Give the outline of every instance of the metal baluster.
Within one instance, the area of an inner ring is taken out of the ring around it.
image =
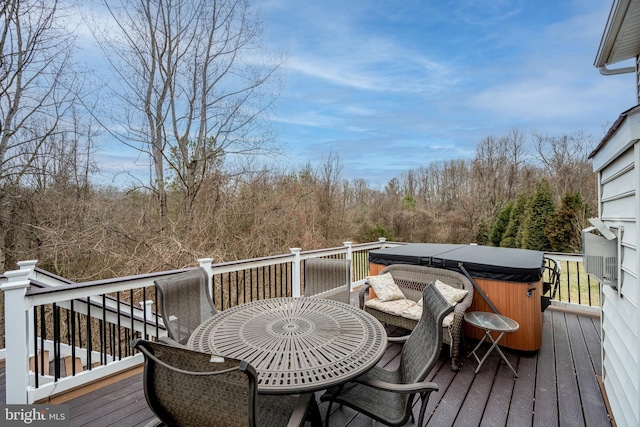
[[[567,267],[567,274],[566,272],[567,280],[567,300],[570,304],[571,300],[570,283],[570,262],[568,261],[566,261]]]
[[[86,333],[87,355],[87,369],[92,371],[92,359],[91,355],[92,349],[91,322],[91,317],[90,313],[91,305],[90,296],[87,299],[87,305],[86,328]]]
[[[40,345],[41,350],[40,355],[40,361],[43,373],[45,372],[44,364],[45,362],[45,342],[47,335],[46,329],[45,312],[45,308],[43,304],[40,307]],[[46,362],[48,363],[48,359]]]
[[[121,361],[122,357],[122,352],[121,331],[121,327],[120,306],[120,292],[119,290],[116,294],[117,308],[116,307],[117,315],[117,319],[118,341],[118,356]]]
[[[159,307],[158,302],[158,292],[157,292],[154,287],[154,296],[155,316],[155,332],[156,340],[159,336],[159,324],[158,319],[159,321],[158,310]],[[213,300],[213,295],[212,298]]]
[[[227,299],[228,299],[227,303],[227,307],[231,308],[231,291],[229,287],[227,295],[228,295]],[[231,272],[227,273],[227,281],[228,285],[230,288],[231,281]]]
[[[74,311],[75,313],[74,306],[74,302],[72,299],[70,302],[70,310],[71,314],[70,317],[71,341],[70,339],[72,358],[73,361],[72,366],[72,376],[76,376],[76,366],[75,362],[76,358],[76,336],[75,338],[76,330],[75,320]]]
[[[34,324],[34,353],[33,359],[34,363],[35,381],[35,388],[39,388],[39,367],[40,363],[38,351],[38,335],[35,331],[39,330],[38,329],[38,310],[34,308],[33,312],[34,314],[33,318]]]
[[[108,327],[106,317],[106,294],[102,294],[102,329],[101,333],[104,341],[101,345],[103,349],[101,357],[103,360],[103,364],[106,365],[107,363],[107,329]]]
[[[247,291],[246,274],[246,270],[243,270],[242,273],[242,287],[238,286],[237,290],[239,293],[242,288],[243,302],[244,303],[248,302],[246,297]],[[238,297],[239,299],[239,294]]]
[[[581,288],[580,283],[579,266],[579,262],[577,262],[575,263],[576,269],[577,282],[578,296],[578,304],[581,304]]]
[[[143,303],[142,307],[143,311],[143,331],[144,339],[148,339],[147,330],[147,320],[146,299],[146,287],[144,287],[143,289],[142,287],[143,295],[142,301]]]
[[[81,327],[81,313],[78,312],[77,315],[78,333],[78,347],[81,348],[82,348],[82,344]]]
[[[61,374],[60,359],[60,334],[59,313],[59,309],[56,303],[52,303],[53,319],[53,339],[54,361],[54,381],[56,381],[60,378]]]
[[[104,348],[103,327],[103,323],[102,319],[98,319],[99,344],[99,348],[100,364],[104,365]]]
[[[134,303],[133,290],[131,289],[129,290],[130,296],[130,327],[132,338],[131,336],[132,340],[135,336],[134,321]]]
[[[115,346],[115,324],[111,323],[110,323],[110,329],[109,327],[110,335],[110,353],[111,355],[113,360],[115,360],[116,353]]]

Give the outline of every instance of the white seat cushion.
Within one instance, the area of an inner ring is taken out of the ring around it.
[[[419,321],[422,315],[423,307],[416,302],[406,299],[382,302],[377,298],[365,302],[365,306],[393,315],[400,316],[412,320]],[[443,327],[449,327],[452,323],[454,319],[454,313],[450,312],[443,320]]]
[[[414,301],[406,299],[398,299],[390,301],[382,301],[381,302],[379,298],[369,299],[366,303],[365,301],[365,306],[394,315],[398,316],[402,316],[403,311],[409,307],[416,304]]]

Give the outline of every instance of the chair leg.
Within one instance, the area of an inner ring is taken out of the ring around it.
[[[307,420],[310,420],[312,427],[322,427],[321,414],[316,400],[314,395],[311,404],[308,410]]]
[[[325,427],[329,427],[329,422],[330,414],[333,402],[333,400],[330,400],[328,406],[325,419]]]
[[[423,426],[424,417],[426,410],[429,397],[430,397],[430,392],[431,391],[427,392],[420,393],[420,397],[422,401],[421,407],[420,410],[419,420],[417,426]]]

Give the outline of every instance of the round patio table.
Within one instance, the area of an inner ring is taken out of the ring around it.
[[[188,347],[199,351],[248,361],[256,369],[258,376],[258,392],[266,394],[292,394],[319,390],[343,383],[362,374],[374,366],[384,354],[387,342],[386,332],[382,324],[371,315],[353,306],[341,302],[316,298],[271,298],[239,305],[220,312],[202,323],[193,333],[188,342]]]

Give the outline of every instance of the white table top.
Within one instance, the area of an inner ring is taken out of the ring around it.
[[[258,389],[260,393],[289,394],[319,390],[339,384],[363,374],[378,362],[386,350],[387,336],[383,325],[371,315],[353,306],[336,301],[317,298],[272,298],[246,303],[220,312],[206,321],[196,329],[186,345],[199,351],[246,360],[256,369],[258,376]]]

